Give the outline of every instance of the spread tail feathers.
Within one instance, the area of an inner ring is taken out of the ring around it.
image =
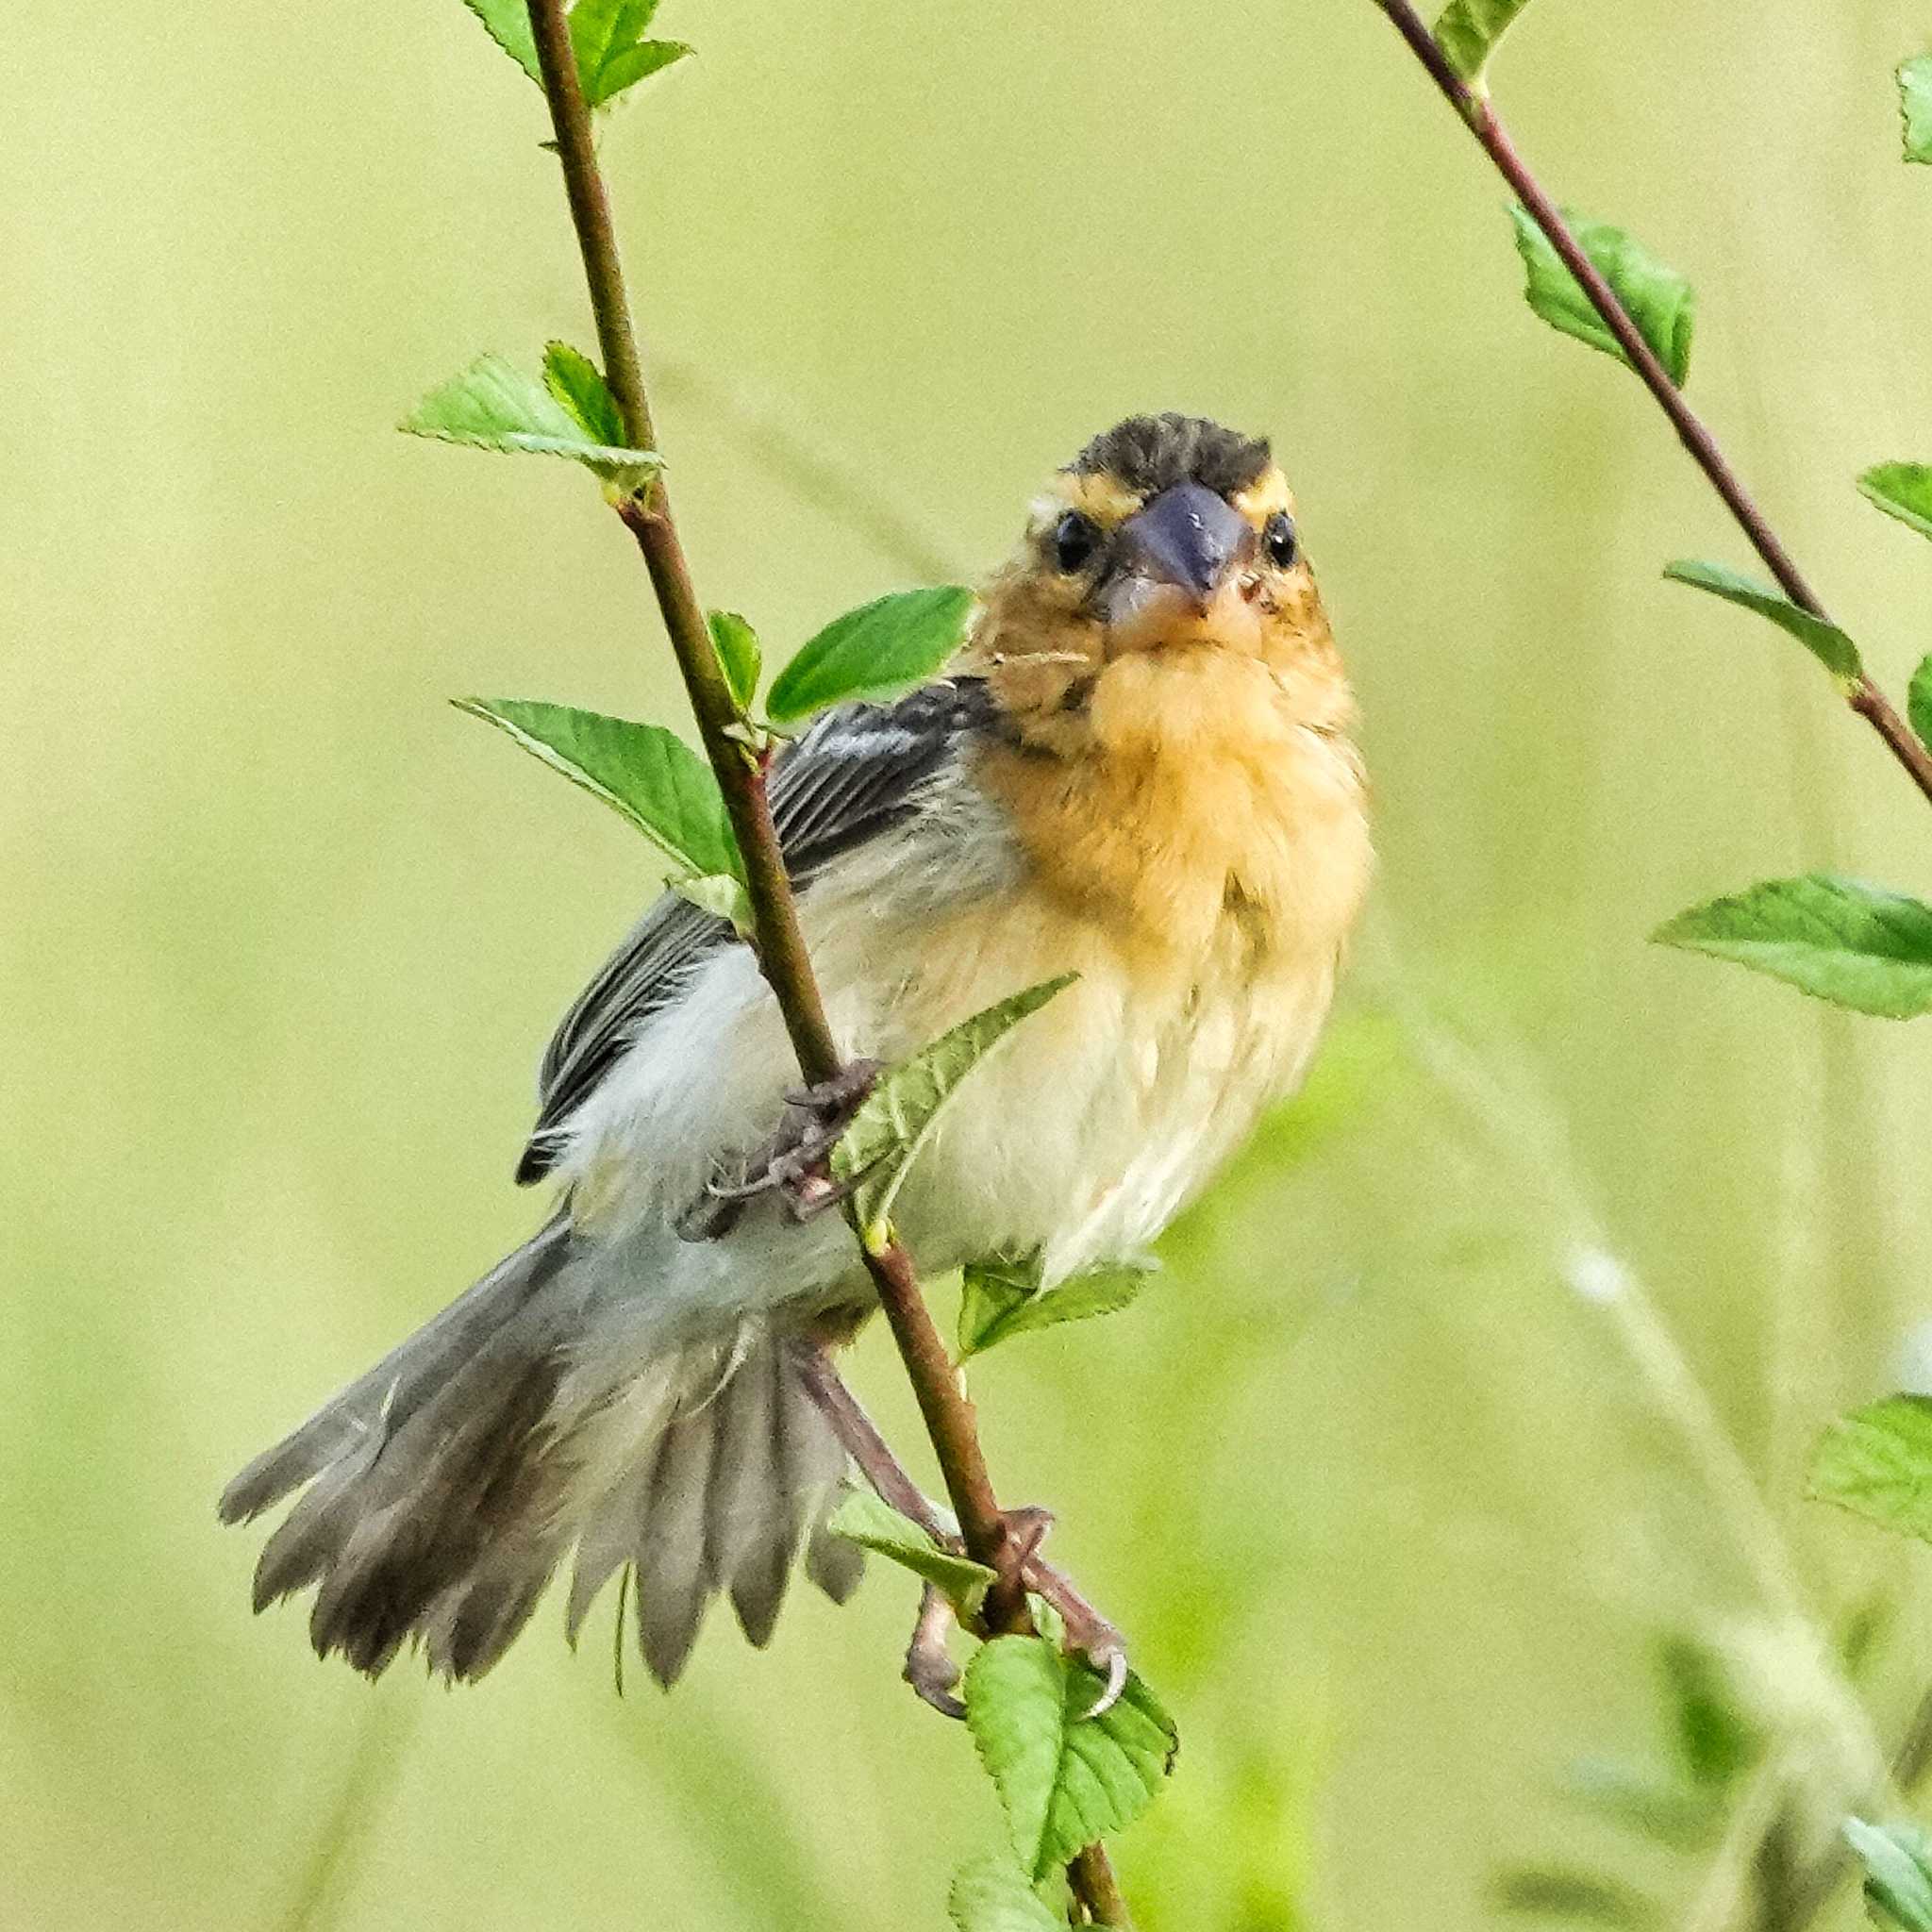
[[[637,1578],[637,1633],[646,1667],[666,1686],[683,1671],[711,1596],[726,1592],[751,1642],[767,1642],[802,1541],[808,1575],[838,1602],[857,1585],[860,1553],[823,1525],[844,1458],[775,1336],[682,1343],[594,1384],[575,1374],[591,1312],[590,1278],[559,1217],[290,1437],[242,1470],[220,1499],[224,1521],[246,1521],[299,1489],[305,1491],[264,1547],[255,1576],[256,1607],[314,1586],[310,1636],[320,1655],[338,1651],[371,1675],[384,1670],[407,1640],[421,1644],[433,1670],[470,1680],[489,1670],[516,1637],[572,1543],[578,1545],[566,1626],[573,1641],[600,1589],[627,1564]]]

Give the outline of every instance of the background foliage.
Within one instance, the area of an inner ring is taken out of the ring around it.
[[[1628,1310],[1647,1284],[1767,1497],[1805,1594],[1845,1616],[1929,1560],[1802,1498],[1802,1469],[1822,1423],[1907,1373],[1932,1243],[1919,1200],[1932,1044],[1641,942],[1659,919],[1748,879],[1824,868],[1928,887],[1913,802],[1799,652],[1656,575],[1664,556],[1743,558],[1627,376],[1531,320],[1499,190],[1370,8],[1069,10],[855,4],[826,15],[679,0],[660,25],[701,48],[611,124],[605,151],[659,358],[661,412],[701,581],[777,645],[893,583],[974,572],[1002,552],[1040,472],[1128,408],[1198,408],[1275,434],[1368,710],[1385,879],[1348,1009],[1312,1091],[1163,1246],[1169,1271],[1112,1321],[1006,1348],[976,1372],[1007,1485],[1062,1509],[1061,1553],[1127,1629],[1188,1735],[1173,1791],[1120,1848],[1144,1924],[1241,1928],[1486,1924],[1500,1863],[1606,1864],[1669,1901],[1696,1889],[1697,1860],[1638,1845],[1564,1802],[1558,1774],[1578,1756],[1668,1759],[1657,1644],[1689,1630],[1765,1683],[1774,1725],[1807,1737],[1803,1673],[1763,1664],[1775,1559]],[[550,1614],[482,1690],[454,1697],[313,1665],[295,1614],[246,1619],[250,1541],[213,1528],[220,1479],[523,1233],[534,1208],[507,1186],[541,1035],[648,887],[635,835],[524,771],[441,702],[452,691],[540,689],[601,710],[676,714],[628,546],[550,465],[461,462],[388,430],[461,352],[585,334],[534,91],[442,5],[111,12],[76,63],[67,10],[27,0],[0,87],[0,341],[11,405],[0,454],[0,638],[13,713],[0,813],[6,1344],[0,1374],[0,1803],[9,1866],[0,1925],[896,1927],[910,1895],[935,1924],[965,1816],[1000,1829],[964,1737],[934,1739],[893,1673],[908,1592],[881,1574],[844,1614],[801,1597],[762,1659],[713,1632],[675,1700],[614,1696],[595,1628],[573,1660]],[[1501,56],[1513,129],[1568,199],[1613,216],[1698,287],[1697,400],[1890,686],[1923,652],[1924,554],[1842,479],[1925,442],[1926,187],[1898,161],[1893,63],[1924,37],[1904,5],[1674,7],[1545,5]],[[1873,1662],[1874,1706],[1892,1714],[1932,1670],[1907,1597]],[[858,1379],[910,1440],[899,1377],[874,1337]],[[840,499],[847,469],[909,530]]]

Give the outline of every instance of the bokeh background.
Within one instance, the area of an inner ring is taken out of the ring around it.
[[[1801,652],[1746,617],[1658,580],[1672,555],[1750,560],[1634,383],[1524,310],[1500,187],[1367,0],[1283,8],[668,0],[658,25],[701,51],[615,116],[605,143],[701,588],[783,641],[882,588],[995,559],[1039,475],[1123,412],[1177,406],[1274,434],[1364,698],[1384,863],[1374,921],[1317,1082],[1165,1244],[1168,1274],[1129,1314],[1003,1350],[974,1375],[1004,1488],[1059,1509],[1058,1552],[1125,1624],[1187,1734],[1173,1793],[1120,1847],[1146,1926],[1256,1932],[1493,1924],[1497,1871],[1529,1861],[1607,1869],[1678,1913],[1711,1884],[1709,1845],[1676,1854],[1587,1817],[1558,1789],[1574,1757],[1669,1758],[1657,1645],[1688,1632],[1715,1647],[1807,1778],[1868,1747],[1798,1632],[1896,1603],[1860,1693],[1888,1740],[1931,1665],[1925,1565],[1802,1499],[1807,1445],[1834,1407],[1890,1387],[1927,1315],[1932,1040],[1642,942],[1662,916],[1754,877],[1824,864],[1926,886],[1924,811]],[[300,1610],[248,1616],[255,1536],[214,1525],[225,1476],[525,1233],[538,1206],[508,1184],[546,1028],[651,887],[641,843],[442,702],[476,691],[673,717],[675,690],[634,554],[573,471],[406,441],[392,422],[471,354],[591,337],[538,97],[454,0],[74,10],[24,0],[0,67],[0,1926],[894,1929],[940,1924],[947,1872],[1000,1830],[965,1738],[926,1718],[895,1679],[910,1595],[878,1569],[846,1612],[801,1596],[763,1657],[718,1622],[675,1696],[611,1689],[608,1604],[575,1657],[551,1607],[483,1687],[447,1695],[400,1668],[377,1689],[308,1655]],[[1700,289],[1692,390],[1810,571],[1894,687],[1925,645],[1932,558],[1850,490],[1865,463],[1932,454],[1932,177],[1899,165],[1890,67],[1925,39],[1906,1],[1542,0],[1501,58],[1500,99],[1561,196],[1632,227]],[[888,1348],[868,1337],[854,1373],[897,1435],[913,1428]]]

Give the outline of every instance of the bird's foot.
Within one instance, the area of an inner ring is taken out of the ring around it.
[[[1060,1620],[1066,1648],[1089,1663],[1104,1681],[1086,1716],[1103,1716],[1122,1696],[1128,1677],[1127,1647],[1119,1630],[1085,1599],[1067,1575],[1040,1556],[1040,1546],[1053,1521],[1049,1512],[1038,1508],[1006,1511],[1001,1589],[1012,1598],[1028,1591],[1051,1607]],[[966,1554],[955,1521],[919,1490],[844,1383],[822,1346],[802,1346],[794,1357],[808,1395],[881,1500],[920,1526],[941,1547],[958,1556]],[[956,1615],[943,1596],[929,1591],[922,1598],[920,1617],[907,1658],[906,1677],[925,1701],[951,1716],[958,1674],[943,1647]]]
[[[1103,1679],[1100,1690],[1084,1716],[1090,1719],[1102,1716],[1118,1702],[1125,1688],[1130,1666],[1122,1631],[1083,1596],[1069,1577],[1039,1555],[1039,1545],[1053,1519],[1043,1509],[1006,1512],[1009,1538],[1025,1539],[1019,1573],[1024,1588],[1053,1608],[1063,1625],[1065,1649],[1087,1662]]]
[[[934,1585],[926,1584],[922,1594],[918,1616],[907,1654],[902,1675],[922,1700],[946,1717],[961,1721],[966,1715],[966,1707],[954,1691],[962,1674],[948,1653],[945,1641],[958,1619],[950,1599]]]
[[[679,1237],[693,1242],[717,1239],[736,1225],[747,1204],[761,1194],[777,1192],[795,1220],[805,1221],[843,1200],[849,1185],[833,1180],[827,1169],[830,1152],[876,1081],[883,1064],[875,1059],[855,1059],[828,1080],[785,1093],[786,1108],[772,1135],[745,1156],[715,1173],[700,1194],[676,1217]]]

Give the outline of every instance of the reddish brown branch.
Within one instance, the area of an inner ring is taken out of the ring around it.
[[[794,900],[767,802],[762,767],[731,731],[741,721],[718,662],[660,474],[618,509],[641,552],[710,764],[721,786],[743,860],[757,953],[808,1082],[826,1082],[841,1071],[841,1060],[805,944]],[[860,1249],[915,1392],[969,1555],[1002,1573],[1001,1603],[988,1610],[993,1628],[1019,1631],[1031,1626],[973,1414],[924,1300],[911,1257],[895,1241],[874,1253],[861,1239]],[[608,381],[632,447],[655,452],[657,444],[611,214],[570,39],[564,0],[526,0]],[[1129,1924],[1105,1851],[1097,1844],[1082,1852],[1068,1870],[1074,1894],[1093,1924]]]
[[[1681,443],[1722,500],[1786,596],[1813,616],[1830,623],[1827,612],[1700,418],[1691,410],[1605,277],[1590,260],[1562,216],[1522,158],[1488,100],[1460,78],[1409,0],[1375,0],[1459,115],[1580,286],[1673,426]],[[1846,695],[1852,710],[1868,721],[1927,800],[1932,802],[1932,758],[1871,677],[1863,673]]]

